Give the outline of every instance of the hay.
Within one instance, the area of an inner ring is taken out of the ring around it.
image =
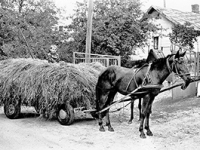
[[[51,117],[51,112],[55,109],[58,104],[62,104],[69,103],[74,107],[85,107],[87,110],[95,106],[95,87],[99,73],[105,68],[99,63],[85,64],[73,64],[61,62],[62,63],[48,63],[47,61],[35,59],[11,59],[5,60],[0,62],[0,93],[1,95],[0,104],[3,104],[5,100],[12,98],[13,99],[21,99],[22,105],[31,106],[38,106],[40,111],[41,112],[46,113],[46,117]]]

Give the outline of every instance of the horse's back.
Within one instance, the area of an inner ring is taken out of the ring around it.
[[[133,70],[133,69],[122,67],[113,65],[108,67],[99,75],[102,76],[108,75],[113,77],[113,80],[115,77],[115,81],[116,80],[122,77],[126,74],[134,71]]]

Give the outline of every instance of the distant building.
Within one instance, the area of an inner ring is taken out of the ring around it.
[[[148,47],[145,47],[145,50],[155,49],[160,50],[162,50],[165,55],[166,55],[170,54],[172,50],[178,50],[178,47],[171,44],[169,37],[169,33],[173,32],[172,31],[172,27],[176,24],[182,24],[182,25],[187,22],[191,23],[191,27],[192,25],[196,30],[200,30],[200,20],[199,5],[197,4],[193,5],[192,6],[192,11],[190,12],[183,12],[178,10],[166,8],[164,8],[156,6],[152,6],[148,9],[146,13],[148,17],[153,23],[157,24],[162,29],[155,33],[151,33],[151,37],[148,42]],[[198,37],[198,42],[194,44],[195,47],[194,51],[199,51],[200,39],[200,37]]]

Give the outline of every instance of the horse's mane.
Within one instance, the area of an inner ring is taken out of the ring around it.
[[[171,57],[176,54],[170,54],[165,57],[160,58],[153,61],[152,64],[152,68],[162,69],[164,64],[165,64],[167,58]]]

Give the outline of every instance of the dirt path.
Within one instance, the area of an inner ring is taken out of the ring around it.
[[[189,150],[200,149],[200,98],[192,98],[181,100],[172,100],[170,98],[159,100],[159,97],[154,103],[153,108],[153,112],[150,125],[154,135],[153,137],[148,137],[145,139],[140,139],[138,130],[139,126],[138,117],[138,110],[135,108],[135,118],[132,124],[127,123],[130,113],[128,108],[116,113],[111,114],[111,121],[115,131],[112,133],[107,131],[103,133],[99,132],[98,129],[97,121],[92,119],[88,116],[85,117],[88,119],[79,119],[82,114],[78,113],[77,120],[72,126],[62,126],[55,120],[47,120],[39,118],[37,115],[33,114],[34,110],[33,108],[24,108],[22,112],[28,112],[30,113],[19,119],[11,120],[4,115],[2,106],[0,109],[0,150],[43,150],[91,150],[128,150],[132,149],[141,150]]]

